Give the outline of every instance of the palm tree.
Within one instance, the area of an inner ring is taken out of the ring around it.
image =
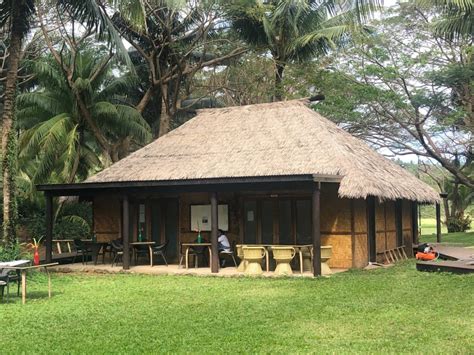
[[[37,0],[1,0],[0,5],[0,29],[8,34],[9,53],[6,62],[7,70],[5,80],[2,119],[2,140],[1,144],[3,177],[3,234],[2,241],[5,247],[10,247],[16,242],[16,217],[17,213],[15,192],[16,142],[16,133],[14,127],[16,89],[19,65],[21,54],[22,43],[28,32],[35,13],[35,4],[41,2]],[[88,25],[97,27],[98,35],[109,34],[109,40],[113,41],[121,54],[126,53],[121,40],[105,14],[105,9],[99,6],[97,0],[49,0],[49,6],[58,6],[67,11],[74,14],[76,21],[85,21]],[[121,56],[127,59],[127,55]]]
[[[20,159],[36,160],[37,164],[31,181],[35,184],[50,181],[69,183],[82,180],[101,165],[101,151],[88,123],[82,116],[78,108],[77,97],[69,86],[58,63],[51,58],[33,63],[33,70],[37,76],[39,84],[34,91],[18,95],[17,100],[18,111],[17,115],[19,127],[22,132],[20,139]],[[130,75],[125,74],[120,77],[115,77],[112,72],[114,62],[109,62],[98,76],[97,67],[102,65],[103,52],[92,49],[88,49],[75,54],[74,76],[72,79],[76,84],[75,90],[81,90],[81,96],[86,99],[86,104],[94,122],[114,148],[112,154],[119,158],[121,154],[128,154],[128,145],[133,144],[142,145],[151,139],[150,128],[138,111],[123,102],[122,96],[136,83]]]
[[[415,0],[415,4],[426,9],[432,9],[438,12],[442,16],[435,24],[435,32],[439,35],[450,40],[470,35],[471,40],[474,34],[474,0]]]
[[[251,6],[233,8],[230,12],[233,27],[244,41],[269,52],[275,63],[275,86],[273,98],[276,102],[281,100],[283,93],[282,82],[285,66],[292,62],[302,62],[312,59],[316,56],[325,54],[332,48],[345,41],[348,35],[357,25],[379,8],[378,0],[354,0],[346,2],[344,6],[337,0],[320,1],[308,0],[268,0],[263,2],[257,1]]]

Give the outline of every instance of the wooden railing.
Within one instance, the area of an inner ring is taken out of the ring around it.
[[[54,247],[55,244],[56,248],[56,252],[53,247],[53,253],[53,254],[72,253],[74,250],[74,240],[72,239],[53,239],[52,241]]]

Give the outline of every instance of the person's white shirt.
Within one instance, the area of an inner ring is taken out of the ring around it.
[[[223,249],[227,251],[230,250],[230,244],[228,239],[226,235],[225,234],[221,234],[218,238],[218,242]]]

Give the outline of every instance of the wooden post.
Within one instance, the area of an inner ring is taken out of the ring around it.
[[[123,243],[123,269],[127,271],[130,267],[130,225],[129,204],[129,200],[127,195],[124,195],[122,202],[122,211],[123,217],[122,215],[123,223],[122,229]]]
[[[436,203],[436,230],[437,242],[440,243],[441,243],[441,219],[440,208],[440,204],[438,203]]]
[[[312,226],[313,248],[313,272],[314,276],[321,276],[321,242],[320,219],[320,182],[316,182],[313,188],[312,197]]]
[[[369,263],[376,263],[376,235],[375,204],[375,197],[369,196],[367,199],[367,231],[368,239]]]
[[[395,222],[396,232],[397,246],[399,247],[403,245],[404,243],[403,238],[403,234],[402,207],[403,201],[401,200],[396,200],[395,203]]]
[[[45,239],[46,254],[45,263],[52,263],[52,257],[53,223],[53,216],[52,195],[46,191],[45,195],[46,203],[46,241]]]
[[[418,244],[419,243],[418,236],[418,205],[416,201],[412,201],[412,239],[414,244]]]
[[[210,201],[211,199],[211,249],[212,253],[211,268],[211,273],[218,273],[219,269],[218,241],[218,212],[217,193],[212,191]]]

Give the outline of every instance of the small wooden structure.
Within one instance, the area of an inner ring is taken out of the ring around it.
[[[240,244],[280,244],[284,245],[313,244],[314,275],[321,275],[321,245],[331,245],[333,253],[329,266],[339,268],[365,267],[369,262],[377,262],[377,253],[405,246],[407,253],[417,238],[417,203],[439,203],[439,196],[433,189],[402,168],[374,151],[365,144],[308,107],[305,100],[283,102],[199,111],[197,116],[181,126],[81,183],[37,186],[46,194],[47,218],[47,256],[51,254],[52,228],[52,198],[56,196],[77,196],[92,201],[94,213],[94,232],[100,242],[121,238],[126,247],[140,236],[158,243],[168,240],[167,257],[178,261],[181,243],[195,242],[198,227],[203,237],[212,244],[211,270],[218,273],[217,228],[223,229],[231,241]],[[123,268],[130,268],[129,248],[124,248]]]

